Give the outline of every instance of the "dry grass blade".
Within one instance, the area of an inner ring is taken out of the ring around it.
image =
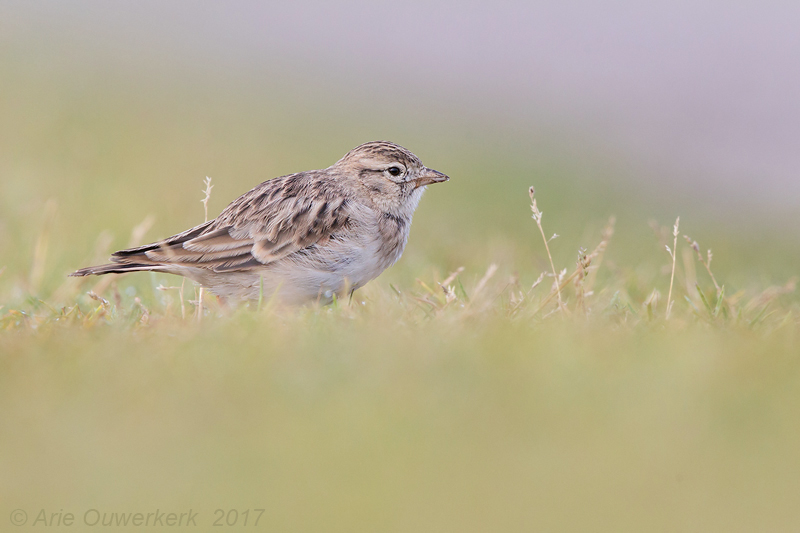
[[[474,311],[474,305],[478,300],[491,278],[496,274],[498,267],[495,263],[489,265],[483,277],[480,279],[472,293],[471,297],[465,306],[465,311],[468,310]]]
[[[576,309],[583,312],[585,314],[587,313],[587,309],[585,305],[585,298],[587,294],[585,290],[584,283],[590,268],[592,261],[592,257],[587,254],[585,248],[580,248],[578,254],[578,259],[576,262],[576,272],[578,273],[575,279],[576,305]]]
[[[145,236],[155,223],[156,217],[152,214],[148,214],[138,225],[133,228],[127,248],[132,248],[140,245],[144,240]]]
[[[797,278],[792,278],[784,286],[772,286],[767,288],[749,302],[746,305],[747,310],[751,310],[768,305],[770,303],[781,296],[795,292],[798,282]]]
[[[181,317],[184,321],[186,317],[185,303],[184,300],[184,289],[186,278],[184,277],[180,286],[171,286],[167,287],[160,285],[155,289],[163,291],[176,290],[179,295],[181,313]]]
[[[565,278],[561,282],[556,284],[556,286],[549,294],[540,304],[536,310],[534,311],[533,316],[537,315],[540,312],[553,300],[560,291],[566,288],[570,282],[576,278],[579,274],[578,270],[575,270],[574,272]],[[566,308],[562,306],[562,310]]]
[[[213,186],[211,183],[212,179],[207,176],[204,181],[205,189],[203,190],[204,196],[201,202],[204,208],[204,222],[208,222],[208,204]],[[196,311],[196,319],[201,322],[204,312],[204,288],[200,287],[198,293]]]
[[[101,303],[103,307],[107,310],[111,307],[111,304],[104,298],[103,298],[92,291],[89,291],[87,294],[90,298]]]
[[[543,230],[542,221],[543,214],[539,209],[535,197],[535,190],[532,185],[529,189],[529,194],[531,201],[531,209],[533,213],[532,217],[535,221],[543,239],[546,250],[550,263],[554,279],[554,284],[558,301],[558,308],[562,309],[564,306],[561,294],[560,280],[555,268],[551,253],[549,249],[549,241],[558,236],[554,234],[554,235],[551,239],[547,239]]]
[[[718,296],[722,290],[715,277],[710,267],[711,261],[714,258],[710,248],[707,251],[707,256],[705,259],[700,251],[700,247],[696,240],[692,240],[688,235],[683,235],[686,241],[695,252],[698,259],[704,266],[710,277],[714,285]]]
[[[139,308],[142,314],[139,320],[140,324],[145,325],[149,324],[150,316],[150,310],[141,302],[140,298],[136,297],[134,301],[135,306]]]
[[[458,299],[454,288],[450,285],[464,270],[463,266],[451,273],[444,281],[442,281],[439,285],[443,292],[445,299],[445,306]]]
[[[35,293],[39,290],[45,271],[45,267],[51,230],[57,208],[57,203],[53,198],[46,202],[44,210],[44,220],[34,248],[34,256],[30,272],[29,283],[30,292]]]
[[[212,179],[209,177],[207,175],[204,181],[205,187],[202,191],[204,195],[203,199],[201,201],[204,207],[204,222],[208,221],[208,204],[213,186],[211,183]]]
[[[653,289],[653,290],[643,304],[647,313],[648,318],[651,322],[655,317],[655,311],[657,308],[660,300],[661,294],[657,289]]]
[[[464,270],[466,268],[462,266],[455,271],[450,274],[445,280],[440,283],[441,286],[446,286],[453,282]]]
[[[604,259],[605,253],[614,234],[616,221],[616,217],[611,216],[603,229],[601,233],[601,241],[592,252],[589,256],[592,266],[588,273],[587,278],[584,284],[584,289],[587,293],[592,292],[597,276],[597,272],[599,271]]]
[[[672,259],[672,265],[669,290],[668,295],[666,311],[666,319],[670,318],[671,311],[673,303],[672,298],[672,293],[673,289],[676,265],[677,241],[679,230],[679,225],[680,217],[677,217],[673,230],[673,249],[671,249],[667,246],[666,248]]]
[[[488,268],[486,272],[477,285],[473,292],[473,299],[481,293],[490,279],[494,276],[497,271],[498,267],[497,265],[493,263]]]
[[[516,302],[512,302],[513,306],[510,312],[510,315],[513,316],[519,312],[523,307],[525,305],[531,301],[531,296],[534,290],[541,284],[545,277],[547,273],[542,272],[529,289],[526,293],[521,293],[521,295]]]

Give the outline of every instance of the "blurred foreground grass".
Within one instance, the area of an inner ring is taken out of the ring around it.
[[[82,512],[94,508],[110,512],[195,509],[208,530],[216,508],[265,508],[263,530],[336,531],[704,530],[713,531],[790,530],[800,522],[797,509],[800,388],[796,324],[773,332],[670,325],[636,328],[557,320],[538,328],[492,316],[407,322],[383,307],[352,314],[339,310],[273,316],[248,314],[196,324],[171,321],[148,326],[57,327],[34,335],[2,335],[2,500],[9,509],[24,508],[31,516],[41,508]]]
[[[197,510],[199,529],[214,529],[215,509],[266,509],[258,528],[288,531],[714,531],[793,530],[800,526],[800,425],[800,303],[792,288],[800,251],[794,233],[776,231],[766,215],[746,213],[746,224],[708,212],[689,195],[658,200],[613,178],[614,166],[565,158],[544,141],[527,146],[496,129],[475,136],[457,116],[428,117],[418,109],[399,121],[379,103],[330,105],[273,88],[268,98],[248,85],[186,89],[154,81],[131,85],[91,70],[73,78],[56,70],[5,64],[0,135],[0,496],[5,520],[15,508],[26,510],[30,525],[39,510],[74,512],[79,524],[88,508],[110,513]],[[199,222],[202,177],[215,178],[210,213],[265,178],[330,164],[350,147],[377,137],[404,143],[429,165],[453,176],[452,183],[430,189],[415,218],[411,240],[402,261],[347,301],[326,308],[222,310],[210,299],[201,321],[195,317],[195,288],[187,282],[182,303],[173,277],[145,274],[119,278],[65,279],[66,274],[136,240],[154,240]],[[679,238],[671,317],[665,318],[670,279],[674,207],[680,205],[684,230],[716,253],[711,266],[723,292],[718,291],[688,243]],[[557,311],[550,264],[531,214],[525,188],[536,184],[546,233],[562,235],[550,243],[557,272],[566,267],[562,294],[568,311]],[[579,246],[592,251],[605,237],[608,241],[584,276],[575,273]],[[612,213],[618,217],[613,238],[603,229]],[[666,225],[648,228],[650,216]]]

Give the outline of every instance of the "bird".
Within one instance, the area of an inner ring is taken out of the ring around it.
[[[149,271],[185,276],[215,294],[223,301],[250,301],[270,298],[286,304],[329,303],[350,294],[378,276],[400,258],[407,242],[413,215],[427,186],[450,180],[447,175],[427,167],[409,150],[390,141],[372,141],[357,146],[328,168],[301,172],[274,178],[261,183],[229,204],[216,218],[157,242],[114,252],[108,264],[78,269],[69,276],[84,276]]]

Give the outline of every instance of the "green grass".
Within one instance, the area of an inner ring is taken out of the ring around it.
[[[447,113],[421,127],[413,109],[399,118],[375,103],[324,102],[258,85],[189,87],[158,81],[104,80],[90,71],[74,76],[7,63],[0,84],[0,176],[0,521],[22,508],[32,522],[39,510],[73,512],[79,524],[85,512],[199,511],[198,530],[214,530],[215,509],[265,509],[258,528],[267,531],[790,531],[800,525],[795,496],[800,488],[800,432],[795,418],[800,404],[800,302],[791,282],[800,261],[800,244],[790,231],[798,217],[758,211],[719,213],[683,190],[664,196],[617,175],[620,169],[602,159],[579,161],[545,141],[504,133],[502,125],[484,124],[480,136],[464,132],[465,118]],[[299,170],[327,166],[358,142],[385,136],[404,144],[453,180],[428,191],[415,218],[408,247],[399,264],[346,300],[327,307],[281,309],[266,300],[259,309],[223,310],[209,297],[201,320],[195,316],[195,287],[185,284],[183,318],[178,290],[157,290],[181,280],[151,273],[114,278],[67,279],[66,274],[129,244],[134,228],[152,213],[156,220],[142,239],[155,240],[202,221],[203,177],[214,178],[209,215],[261,180]],[[558,311],[552,285],[550,261],[530,209],[527,186],[535,185],[545,235],[561,235],[549,243],[556,271],[576,272],[579,247],[595,251],[611,214],[616,216],[615,234],[585,272],[563,283],[564,310]],[[678,237],[671,315],[665,318],[672,268],[672,222],[679,213],[684,232],[715,252],[711,268],[723,292],[718,290],[688,243]],[[463,270],[443,287],[438,284],[462,266]]]

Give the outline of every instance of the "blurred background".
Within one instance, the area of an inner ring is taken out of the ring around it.
[[[626,329],[612,319],[590,322],[550,320],[543,328],[498,313],[428,321],[396,304],[390,282],[406,294],[465,265],[462,277],[470,291],[492,262],[500,285],[514,273],[527,285],[550,267],[530,211],[527,188],[534,184],[553,254],[557,269],[574,266],[578,247],[594,248],[610,215],[618,222],[598,277],[597,315],[617,290],[638,309],[652,289],[668,292],[670,259],[650,225],[669,227],[680,214],[682,231],[714,251],[714,272],[729,294],[757,294],[800,273],[800,2],[637,1],[286,1],[252,2],[0,0],[0,309],[7,322],[28,324],[11,311],[99,304],[84,295],[98,280],[65,280],[67,274],[137,240],[153,241],[203,222],[203,178],[213,178],[209,216],[266,178],[328,166],[361,142],[383,138],[402,144],[452,180],[430,188],[417,211],[404,258],[363,290],[375,297],[359,316],[321,311],[289,316],[238,315],[232,320],[137,322],[139,314],[85,328],[68,326],[0,332],[0,496],[3,524],[14,507],[82,512],[91,507],[120,512],[199,507],[208,528],[215,508],[267,508],[265,528],[287,531],[600,531],[790,531],[798,522],[800,371],[795,298],[771,318],[785,328],[773,334],[698,322],[646,323]],[[164,306],[153,287],[177,283],[167,275],[117,277],[126,311],[136,295],[157,314]],[[683,297],[693,289],[678,260],[677,293],[683,316],[694,317]]]

